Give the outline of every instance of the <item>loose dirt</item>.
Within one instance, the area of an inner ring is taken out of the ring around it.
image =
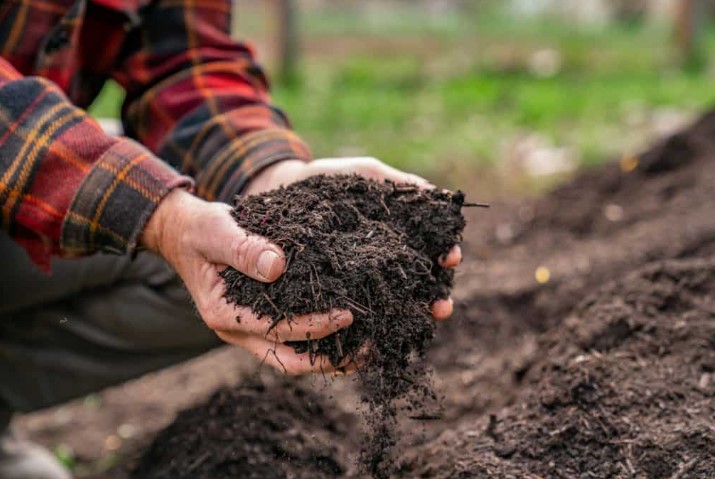
[[[441,420],[419,421],[400,416],[401,438],[396,448],[397,464],[392,477],[417,478],[704,478],[715,477],[715,229],[715,113],[711,113],[683,132],[661,142],[646,153],[585,172],[543,198],[494,204],[490,211],[470,211],[463,250],[467,260],[457,273],[455,296],[457,307],[454,319],[438,327],[426,360],[433,366],[436,389],[443,396]],[[248,411],[293,411],[283,417],[290,429],[316,435],[304,439],[306,450],[343,469],[333,477],[365,477],[352,465],[362,432],[355,414],[354,388],[343,384],[339,389],[313,392],[310,401],[292,402],[268,387],[244,407]],[[228,429],[239,457],[246,443],[238,429],[219,428],[172,457],[176,460],[186,454],[197,461]],[[264,477],[309,477],[316,469],[302,460],[278,459]],[[268,426],[261,437],[270,438],[276,451],[297,432],[275,435]],[[200,409],[182,420],[212,420],[215,416]],[[175,440],[192,441],[188,427]],[[245,417],[237,400],[233,417]],[[168,457],[155,461],[166,467]],[[266,409],[251,409],[256,402]]]

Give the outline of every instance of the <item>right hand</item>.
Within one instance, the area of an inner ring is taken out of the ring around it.
[[[271,320],[267,318],[258,318],[249,307],[229,304],[224,297],[225,286],[218,273],[229,266],[258,281],[272,282],[279,278],[286,266],[285,256],[281,248],[262,237],[248,233],[237,225],[230,213],[230,207],[224,204],[203,201],[181,188],[171,192],[159,205],[147,224],[141,239],[142,243],[149,249],[159,253],[178,273],[192,297],[203,320],[223,341],[243,348],[277,369],[291,375],[335,371],[327,357],[319,357],[312,365],[309,353],[297,354],[293,348],[282,343],[289,341],[305,341],[307,337],[314,339],[322,338],[350,325],[354,321],[349,310],[341,310],[297,316],[288,321],[282,321],[269,331]]]

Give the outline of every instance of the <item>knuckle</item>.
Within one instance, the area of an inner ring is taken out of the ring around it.
[[[368,157],[363,160],[362,165],[366,170],[374,173],[383,171],[385,165],[379,160],[373,157]]]

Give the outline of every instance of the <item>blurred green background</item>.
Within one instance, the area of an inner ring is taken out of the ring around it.
[[[715,49],[715,31],[705,6],[695,15],[694,46],[684,54],[673,39],[680,0],[653,2],[593,1],[603,8],[586,8],[590,1],[339,1],[294,1],[300,54],[292,81],[274,81],[274,101],[289,114],[296,130],[310,143],[316,156],[374,156],[398,167],[420,173],[450,187],[479,188],[492,195],[537,191],[579,168],[640,151],[654,139],[675,130],[709,107],[715,99],[715,65],[707,54]],[[244,1],[236,2],[235,33],[255,44],[270,73],[278,70],[274,2]],[[116,117],[122,92],[114,85],[109,85],[91,111],[98,117]],[[570,3],[580,11],[564,7]]]

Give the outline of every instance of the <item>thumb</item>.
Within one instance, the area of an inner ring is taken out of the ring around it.
[[[216,212],[206,219],[211,223],[204,229],[205,237],[205,247],[203,252],[206,259],[214,263],[227,265],[254,279],[264,282],[272,282],[279,278],[286,266],[285,254],[280,247],[272,243],[264,237],[252,234],[239,227],[229,213],[229,209],[217,204]]]

